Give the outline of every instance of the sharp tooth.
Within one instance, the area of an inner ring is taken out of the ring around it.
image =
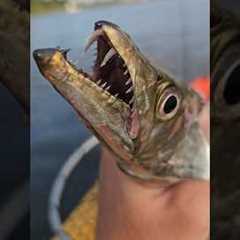
[[[116,98],[119,96],[119,93],[118,93],[113,96]]]
[[[65,75],[63,79],[62,78],[63,82],[68,80],[68,75]]]
[[[100,86],[101,80],[100,78],[97,82],[98,86],[99,84]]]
[[[116,52],[112,47],[107,53],[104,58],[100,66],[101,67],[103,67],[116,53]]]
[[[134,95],[129,102],[129,104],[132,104],[134,101]]]
[[[73,65],[74,65],[74,60],[70,58],[68,58],[69,63]]]
[[[129,78],[127,82],[124,84],[126,85],[130,84],[132,82],[130,78]]]
[[[107,84],[107,82],[104,82],[101,86],[103,89]]]
[[[86,46],[84,50],[86,52],[90,47],[98,38],[100,36],[102,36],[103,32],[103,30],[101,29],[97,29],[96,31],[92,33],[92,34],[89,38],[87,42]]]
[[[133,89],[133,86],[131,86],[126,92],[126,94],[130,93]]]
[[[62,53],[65,59],[67,59],[67,55],[70,50],[70,48],[68,49],[59,48],[59,49]]]
[[[109,90],[111,86],[110,85],[104,90],[108,91]]]
[[[124,75],[127,75],[128,71],[128,69],[126,69],[124,73]]]
[[[123,145],[124,149],[127,149],[125,150],[129,151],[129,149],[124,143]]]
[[[74,66],[75,65],[78,65],[79,63],[79,61],[77,60],[75,61],[73,61]]]

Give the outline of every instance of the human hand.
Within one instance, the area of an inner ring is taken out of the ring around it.
[[[168,187],[162,188],[160,184],[154,183],[143,183],[137,182],[120,171],[116,165],[114,157],[108,150],[104,148],[102,154],[100,176],[100,185],[99,210],[97,228],[97,240],[121,240],[125,239],[130,240],[204,240],[208,239],[210,221],[209,217],[210,201],[209,182],[205,181],[189,180],[184,180],[178,183]],[[207,106],[203,111],[199,119],[203,131],[209,140],[209,107]]]

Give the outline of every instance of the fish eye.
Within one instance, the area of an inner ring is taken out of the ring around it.
[[[158,105],[158,110],[159,108],[158,114],[159,118],[163,120],[168,120],[172,118],[177,112],[179,108],[180,102],[180,95],[178,92],[171,88],[171,89],[166,90],[162,97],[161,97],[159,102]]]
[[[167,114],[171,113],[176,108],[178,101],[177,96],[173,95],[170,95],[165,101],[163,108],[164,113]]]

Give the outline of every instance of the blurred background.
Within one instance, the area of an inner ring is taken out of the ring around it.
[[[146,0],[32,0],[31,7],[31,12],[34,13],[42,13],[51,11],[55,11],[64,10],[71,13],[73,12],[77,12],[81,10],[89,8],[93,8],[102,6],[106,6],[125,3],[127,4],[137,2],[143,2]]]
[[[29,137],[30,133],[29,124],[29,103],[28,99],[29,93],[28,85],[29,81],[29,47],[30,43],[29,36],[29,2],[26,0],[0,0],[0,10],[1,14],[0,21],[0,106],[0,157],[1,161],[0,174],[0,239],[5,240],[28,239],[30,227],[29,226],[30,219],[29,212],[29,197],[30,155],[30,142]]]
[[[209,0],[203,0],[125,0],[89,0],[32,0],[31,9],[31,52],[36,48],[56,47],[71,48],[70,57],[78,61],[78,65],[89,71],[94,59],[94,49],[90,50],[88,54],[83,54],[84,45],[93,28],[95,21],[104,19],[116,23],[129,33],[146,56],[150,58],[154,65],[161,66],[176,76],[179,80],[190,81],[196,77],[209,75]],[[78,116],[59,94],[41,76],[32,58],[31,59],[31,145],[32,149],[31,170],[31,238],[35,240],[49,239],[51,235],[49,228],[47,216],[49,194],[53,181],[61,167],[72,152],[91,134],[79,120]],[[63,218],[66,218],[92,184],[97,176],[98,172],[99,147],[89,154],[76,170],[67,185],[61,210]]]

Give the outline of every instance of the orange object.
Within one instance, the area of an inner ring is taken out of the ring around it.
[[[198,77],[193,80],[190,85],[191,85],[192,88],[202,96],[205,101],[208,101],[210,97],[210,78],[205,76],[201,76],[203,77]]]

